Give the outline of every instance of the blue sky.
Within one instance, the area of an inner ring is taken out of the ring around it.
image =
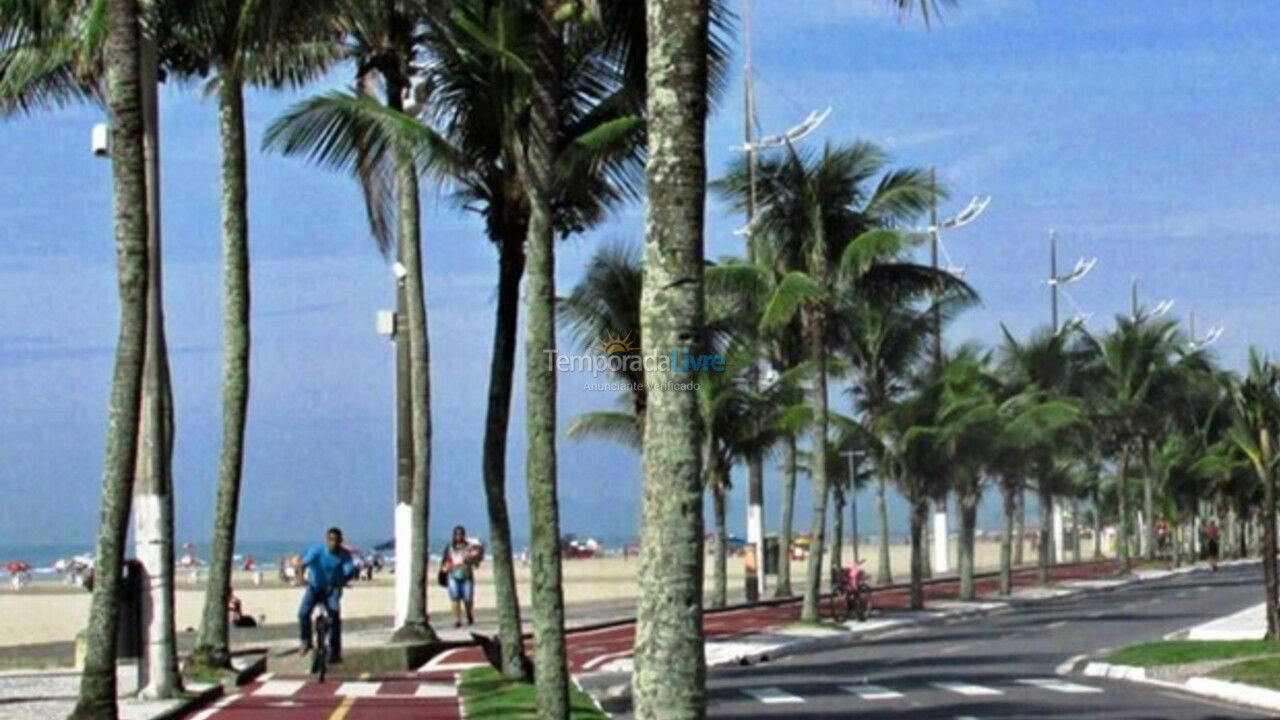
[[[1275,351],[1269,310],[1278,299],[1266,263],[1280,219],[1280,127],[1274,122],[1280,75],[1272,40],[1280,29],[1280,6],[1239,0],[1024,1],[972,0],[930,31],[896,20],[878,0],[756,0],[754,46],[761,122],[767,133],[793,124],[811,110],[833,106],[832,116],[807,143],[866,139],[885,145],[899,165],[935,165],[959,204],[972,193],[995,197],[983,219],[948,238],[947,247],[985,300],[951,331],[951,340],[995,339],[1000,321],[1020,332],[1048,321],[1047,230],[1058,229],[1063,265],[1083,254],[1100,258],[1096,270],[1070,292],[1098,330],[1127,305],[1130,278],[1139,275],[1145,301],[1173,297],[1178,318],[1195,309],[1202,328],[1221,323],[1227,331],[1215,349],[1224,361],[1237,366],[1250,343]],[[355,184],[346,177],[254,151],[250,159],[254,350],[242,531],[244,540],[305,539],[338,522],[360,541],[389,537],[392,494],[391,347],[374,332],[373,313],[391,304],[391,277],[368,237]],[[101,113],[85,106],[0,123],[0,484],[0,544],[90,541],[96,528],[105,412],[116,323],[108,164],[88,154],[89,131]],[[178,415],[176,462],[179,535],[195,540],[207,536],[219,445],[220,271],[216,108],[194,88],[166,88],[162,100],[167,313]],[[479,460],[497,263],[476,219],[453,210],[430,188],[425,216],[435,412],[434,528],[459,522],[484,527]],[[565,530],[616,537],[631,534],[637,518],[639,464],[631,453],[601,444],[560,441],[562,517]],[[643,206],[623,207],[609,223],[559,246],[559,283],[567,291],[596,246],[641,239]],[[710,172],[724,170],[741,135],[741,86],[736,75],[709,126]],[[516,386],[509,487],[517,535],[524,536],[522,384]],[[708,215],[708,255],[738,252],[737,220],[713,200]],[[255,148],[269,120],[301,95],[254,93],[249,99],[249,132]],[[614,400],[565,377],[559,406],[562,425],[583,409],[611,407]],[[740,488],[730,504],[736,526],[742,514]]]

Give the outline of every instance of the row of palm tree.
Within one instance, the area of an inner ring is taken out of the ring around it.
[[[806,473],[814,499],[801,617],[818,619],[829,500],[839,510],[860,479],[840,471],[839,451],[857,447],[873,459],[881,540],[879,577],[889,581],[887,487],[896,486],[909,500],[912,606],[922,607],[927,507],[955,493],[960,509],[961,595],[972,596],[976,507],[988,486],[998,484],[1006,511],[1000,589],[1010,591],[1019,499],[1030,488],[1040,496],[1040,579],[1053,562],[1048,516],[1055,502],[1088,500],[1097,530],[1116,524],[1119,563],[1129,569],[1136,507],[1142,506],[1144,553],[1155,556],[1154,518],[1161,514],[1182,528],[1226,508],[1239,548],[1260,527],[1262,554],[1275,558],[1276,421],[1280,418],[1280,370],[1258,357],[1243,380],[1221,370],[1168,322],[1133,316],[1102,336],[1053,328],[990,350],[966,345],[935,355],[930,340],[977,296],[962,280],[914,259],[920,236],[903,230],[946,194],[922,168],[890,169],[884,152],[865,141],[808,152],[789,146],[707,184],[706,115],[725,72],[727,8],[717,0],[555,0],[347,1],[6,0],[0,3],[0,109],[24,113],[83,99],[105,103],[110,117],[122,318],[111,405],[96,584],[78,717],[115,717],[115,625],[119,570],[133,493],[145,490],[163,550],[153,570],[157,592],[172,592],[172,495],[168,472],[173,424],[164,353],[159,224],[154,81],[205,81],[217,92],[222,145],[225,314],[224,427],[210,584],[195,662],[218,667],[230,661],[226,621],[249,389],[249,250],[244,87],[303,86],[336,67],[354,69],[352,87],[301,101],[272,124],[263,146],[353,174],[360,185],[373,239],[398,264],[407,374],[408,461],[399,468],[399,500],[412,514],[410,597],[400,638],[432,640],[426,605],[426,546],[431,460],[430,368],[420,193],[422,179],[444,184],[461,207],[479,213],[500,260],[483,468],[506,673],[521,673],[522,629],[511,555],[504,472],[521,282],[526,282],[527,482],[531,520],[535,661],[540,718],[564,718],[569,713],[558,543],[555,382],[544,353],[555,348],[557,317],[583,337],[627,333],[645,356],[682,352],[719,354],[727,363],[688,392],[679,368],[646,372],[619,412],[577,417],[569,434],[623,437],[643,452],[644,480],[634,685],[636,717],[701,717],[706,706],[702,643],[703,491],[711,492],[718,540],[711,605],[726,604],[726,498],[734,465],[777,451],[783,456],[782,555],[790,555],[796,480]],[[597,256],[579,287],[556,299],[554,239],[592,228],[620,204],[643,195],[648,203],[643,258],[617,247]],[[704,261],[703,212],[708,190],[740,209],[752,208],[749,258]],[[156,695],[179,692],[171,603],[162,598],[158,642]],[[1277,634],[1276,568],[1267,562],[1269,633]],[[849,413],[831,409],[832,385],[849,388]],[[897,0],[899,11],[937,12],[933,0]],[[838,522],[830,562],[840,565]],[[782,575],[778,592],[792,594],[789,574]]]

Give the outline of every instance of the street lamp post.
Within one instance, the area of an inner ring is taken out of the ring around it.
[[[857,506],[857,468],[862,458],[867,454],[861,450],[849,450],[840,452],[842,456],[846,458],[849,468],[849,476],[851,515],[851,525],[853,541],[853,560],[855,567],[860,561],[860,549]]]
[[[944,229],[957,229],[974,221],[983,213],[990,201],[990,196],[972,198],[968,205],[955,215],[939,222],[937,210],[937,194],[936,171],[930,168],[930,182],[933,193],[930,214],[930,225],[923,231],[928,233],[930,241],[931,266],[935,271],[939,269],[939,255],[947,255],[940,232]],[[936,572],[946,572],[949,568],[947,505],[944,497],[938,504],[933,523],[934,527],[932,569]],[[934,314],[934,363],[940,366],[942,361],[942,332],[941,309],[935,301]],[[955,267],[947,256],[948,265],[946,271],[959,276],[964,273],[964,266]]]
[[[1050,248],[1050,273],[1047,281],[1051,289],[1051,298],[1050,307],[1052,332],[1056,335],[1069,328],[1082,326],[1087,320],[1088,316],[1080,312],[1077,305],[1077,312],[1066,325],[1060,325],[1059,318],[1058,295],[1060,287],[1083,279],[1096,265],[1096,258],[1080,258],[1072,270],[1059,276],[1057,265],[1057,238],[1056,231],[1051,230],[1049,234]],[[1052,499],[1051,518],[1052,545],[1049,564],[1060,563],[1064,555],[1064,527],[1061,503],[1056,499]],[[1072,516],[1073,528],[1077,523],[1077,518]],[[1046,491],[1043,497],[1050,497]]]

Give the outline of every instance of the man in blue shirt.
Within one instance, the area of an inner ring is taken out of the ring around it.
[[[301,563],[306,577],[307,585],[299,610],[300,633],[302,644],[300,651],[303,655],[312,650],[312,612],[317,604],[323,603],[330,618],[329,647],[330,662],[341,662],[341,639],[340,603],[343,586],[356,575],[356,567],[351,555],[342,545],[343,537],[340,528],[334,527],[327,531],[325,544],[311,547],[303,556]]]

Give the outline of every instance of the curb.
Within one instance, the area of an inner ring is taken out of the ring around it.
[[[1065,673],[1060,666],[1058,674],[1062,675],[1078,673],[1090,677],[1148,685],[1181,692],[1191,695],[1273,712],[1280,712],[1280,691],[1203,676],[1196,676],[1183,681],[1162,680],[1150,676],[1144,667],[1111,664],[1079,658]]]
[[[184,702],[180,703],[169,709],[155,715],[150,716],[147,720],[176,720],[195,710],[200,709],[224,695],[224,687],[220,684],[213,684],[195,693]]]

